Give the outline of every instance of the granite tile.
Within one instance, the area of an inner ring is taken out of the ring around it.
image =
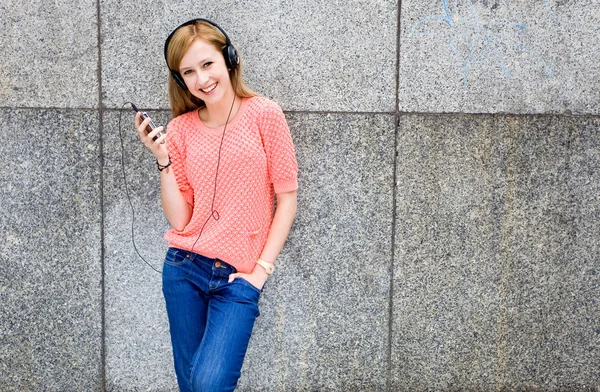
[[[76,390],[99,391],[102,385],[101,360],[101,234],[99,141],[98,132],[99,117],[92,111],[46,110],[14,110],[0,109],[0,132],[3,136],[0,148],[4,169],[0,171],[0,234],[0,383],[2,391],[47,390]]]
[[[104,115],[104,169],[105,292],[106,386],[108,391],[140,390],[147,391],[177,391],[165,306],[161,290],[161,275],[153,269],[161,270],[167,243],[161,239],[168,228],[168,223],[161,208],[159,176],[153,157],[139,141],[133,123],[133,111],[128,108],[122,111],[107,111]],[[168,112],[151,110],[150,114],[157,124],[166,124],[170,118]]]
[[[119,107],[122,101],[133,100],[152,108],[168,108],[166,89],[167,71],[163,56],[164,40],[176,26],[192,18],[205,17],[219,23],[228,34],[243,58],[244,72],[247,83],[258,92],[275,100],[286,110],[359,111],[389,112],[394,110],[397,18],[396,2],[388,0],[369,3],[334,1],[316,3],[307,1],[253,2],[237,2],[230,0],[220,2],[192,1],[187,0],[160,7],[147,0],[133,4],[111,0],[102,3],[102,49],[104,105],[111,108]]]
[[[522,119],[512,145],[507,178],[508,188],[514,190],[508,196],[506,221],[510,224],[514,243],[507,247],[504,264],[506,272],[502,279],[503,303],[500,318],[503,328],[500,344],[503,354],[500,358],[500,366],[504,373],[501,383],[505,390],[588,390],[600,386],[600,318],[600,281],[599,277],[600,219],[600,153],[600,121],[596,119],[552,118]]]
[[[394,272],[394,310],[392,352],[392,386],[400,390],[588,390],[598,385],[598,322],[600,285],[598,279],[598,166],[599,122],[595,119],[543,116],[415,116],[402,116],[398,142],[396,245]]]
[[[11,1],[3,1],[0,6],[0,50],[3,54],[0,72],[0,106],[7,107],[98,108],[98,42],[96,1],[87,0],[75,2],[49,2],[40,0],[28,1],[26,6],[19,2]]]
[[[494,385],[497,366],[496,344],[498,333],[499,290],[501,246],[497,239],[503,212],[502,204],[504,189],[501,161],[504,148],[495,119],[487,117],[401,115],[397,146],[396,218],[392,339],[392,390],[487,390]]]
[[[452,2],[445,0],[429,2],[407,0],[402,2],[401,18],[399,106],[402,112],[534,113],[556,113],[599,114],[600,92],[600,67],[593,54],[600,39],[600,2],[546,1],[533,2],[522,0],[510,2],[469,0]]]
[[[393,174],[394,117],[383,115],[343,115],[287,114],[295,144],[300,173],[298,214],[286,246],[277,263],[278,269],[267,285],[261,299],[261,315],[257,321],[240,382],[240,391],[270,390],[274,391],[357,390],[381,391],[386,389],[389,307]]]

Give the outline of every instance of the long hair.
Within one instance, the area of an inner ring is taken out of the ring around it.
[[[226,39],[219,29],[204,21],[198,21],[192,24],[181,27],[174,33],[169,43],[167,51],[167,63],[169,68],[173,70],[178,70],[182,59],[185,54],[194,41],[200,39],[212,45],[221,53],[226,46]],[[176,117],[182,114],[205,106],[205,102],[192,95],[189,90],[181,88],[169,73],[168,89],[172,115]],[[239,63],[237,67],[229,70],[229,75],[234,92],[238,97],[252,97],[258,95],[246,85],[242,78],[242,60],[238,50]]]

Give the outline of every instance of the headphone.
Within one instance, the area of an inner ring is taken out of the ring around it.
[[[167,38],[164,45],[164,56],[168,66],[167,54],[170,41],[177,30],[185,26],[192,25],[199,21],[207,23],[217,28],[224,36],[226,40],[226,45],[223,49],[222,52],[227,68],[234,71],[239,65],[239,58],[236,50],[232,44],[228,36],[222,28],[215,23],[207,19],[201,18],[197,18],[184,23],[177,27]],[[172,77],[178,86],[187,91],[187,87],[181,75],[178,71],[169,68]]]

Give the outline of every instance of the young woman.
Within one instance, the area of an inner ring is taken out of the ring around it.
[[[204,19],[196,19],[179,26],[165,41],[165,57],[171,73],[169,80],[169,96],[174,119],[168,125],[168,133],[162,134],[162,126],[147,135],[146,128],[150,120],[141,121],[140,113],[135,114],[135,122],[141,141],[155,155],[160,175],[163,209],[172,227],[164,236],[170,245],[163,266],[163,288],[168,316],[178,384],[182,391],[230,391],[235,389],[255,320],[259,313],[257,305],[261,291],[286,240],[296,213],[297,166],[292,140],[283,113],[277,104],[256,94],[246,86],[242,79],[241,61],[225,32],[214,23]]]

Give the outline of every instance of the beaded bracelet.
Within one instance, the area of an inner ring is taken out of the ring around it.
[[[167,169],[166,173],[168,174],[169,172],[168,168],[172,165],[171,164],[170,156],[168,156],[168,160],[169,160],[167,164],[163,166],[164,165],[159,164],[158,160],[156,160],[156,163],[159,171],[161,172],[166,169]]]

